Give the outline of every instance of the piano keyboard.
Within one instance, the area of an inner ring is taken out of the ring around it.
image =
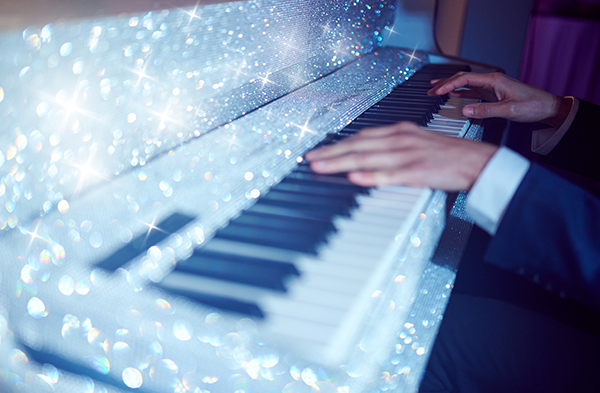
[[[346,180],[344,175],[322,175],[314,173],[304,162],[298,168],[276,185],[254,205],[217,232],[211,240],[195,250],[190,258],[180,262],[157,286],[162,289],[214,307],[264,320],[265,331],[299,346],[305,351],[323,354],[324,359],[332,364],[344,358],[364,314],[371,295],[393,264],[400,249],[406,245],[412,230],[431,198],[431,190],[394,186],[367,188],[355,185]],[[448,136],[462,137],[470,123],[462,115],[460,108],[473,100],[425,96],[431,79],[449,76],[466,69],[462,66],[428,65],[337,134],[329,135],[323,143],[333,143],[357,132],[364,127],[387,125],[402,121],[413,121]],[[175,215],[156,226],[174,232],[192,219],[182,215]],[[98,265],[113,270],[126,263],[127,259],[111,257]],[[121,265],[114,265],[115,260],[121,260]]]
[[[250,316],[256,321],[262,334],[308,357],[319,358],[324,364],[339,365],[354,347],[356,336],[367,313],[371,296],[398,261],[400,251],[410,243],[410,237],[423,212],[431,202],[432,190],[396,186],[366,188],[352,184],[342,175],[322,175],[312,172],[306,164],[300,163],[295,170],[259,198],[255,204],[233,219],[200,247],[195,248],[191,257],[176,264],[175,269],[154,285],[172,295],[181,295],[197,302],[242,316]],[[469,101],[445,97],[426,97],[430,79],[448,76],[465,69],[461,66],[428,65],[378,103],[370,108],[340,132],[326,137],[323,143],[333,143],[357,132],[364,127],[391,124],[400,121],[413,121],[449,136],[462,137],[470,124],[459,110]],[[95,264],[111,272],[127,265],[142,252],[159,243],[191,222],[195,218],[183,213],[174,213]],[[73,364],[61,358],[51,357],[52,363],[67,371],[86,373],[79,364]],[[30,358],[40,362],[49,361],[47,355],[28,346]]]

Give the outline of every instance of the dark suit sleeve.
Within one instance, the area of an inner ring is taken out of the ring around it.
[[[571,126],[558,145],[547,155],[540,158],[541,163],[548,164],[595,180],[600,181],[600,106],[579,99],[579,109],[575,118]]]
[[[556,175],[539,165],[533,163],[509,206],[496,234],[491,240],[484,257],[485,260],[498,266],[518,271],[555,290],[562,291],[600,311],[600,200],[583,189]]]

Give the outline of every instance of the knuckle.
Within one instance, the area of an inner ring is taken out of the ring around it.
[[[355,152],[359,150],[362,143],[362,142],[361,138],[349,138],[342,142],[346,145],[345,146],[346,150],[350,152]]]
[[[355,167],[360,168],[361,168],[368,164],[371,155],[368,153],[362,152],[358,152],[360,153],[354,153],[352,156]]]
[[[393,145],[393,147],[398,148],[402,148],[406,146],[410,146],[414,145],[417,139],[417,135],[413,134],[415,133],[409,132],[411,133],[406,133],[397,137],[392,141],[391,140],[390,145]]]
[[[380,171],[373,173],[374,177],[373,179],[374,183],[381,185],[388,185],[392,184],[397,183],[396,179],[395,172],[391,171]]]
[[[479,116],[486,117],[490,115],[491,113],[491,109],[489,105],[487,104],[481,104],[476,108],[475,113]]]
[[[497,83],[498,83],[505,80],[506,79],[506,75],[503,73],[499,72],[495,72],[491,74],[494,82]]]

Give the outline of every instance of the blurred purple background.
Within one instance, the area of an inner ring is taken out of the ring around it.
[[[600,0],[536,0],[530,18],[521,66],[520,80],[559,95],[572,95],[600,105]]]

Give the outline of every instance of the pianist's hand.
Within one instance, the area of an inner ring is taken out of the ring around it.
[[[481,119],[492,117],[499,117],[520,122],[541,122],[558,129],[567,117],[571,107],[572,101],[518,81],[500,73],[481,74],[462,72],[449,78],[431,81],[433,87],[427,94],[431,96],[449,93],[451,96],[480,99],[487,102],[466,105],[463,109],[463,114],[468,117]]]
[[[364,186],[387,185],[406,185],[420,187],[428,187],[453,191],[470,189],[489,160],[498,148],[486,143],[481,143],[455,138],[447,137],[420,127],[413,123],[403,122],[390,126],[366,129],[354,136],[337,143],[307,153],[305,157],[314,171],[321,173],[330,173],[349,172],[348,177],[353,183]]]

